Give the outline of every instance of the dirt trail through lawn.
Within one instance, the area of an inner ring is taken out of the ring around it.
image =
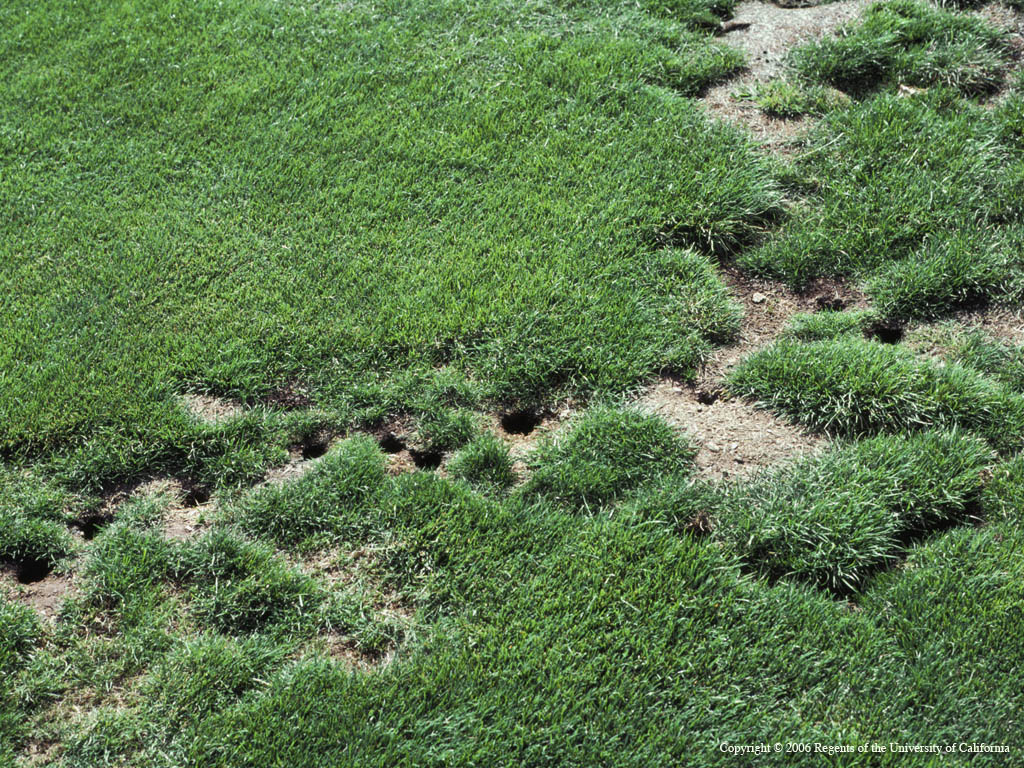
[[[809,40],[821,38],[856,18],[869,3],[865,0],[843,0],[839,2],[801,7],[786,7],[756,0],[747,0],[738,4],[733,18],[725,27],[724,42],[744,52],[747,59],[747,69],[737,77],[712,88],[704,95],[703,102],[711,113],[728,121],[746,126],[763,145],[776,151],[783,144],[794,139],[810,125],[808,119],[779,119],[768,117],[751,102],[741,102],[732,98],[732,94],[784,74],[784,59],[791,48]]]

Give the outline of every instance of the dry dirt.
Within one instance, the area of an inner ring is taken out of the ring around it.
[[[734,26],[721,39],[725,43],[741,50],[747,58],[747,68],[739,76],[708,90],[701,101],[715,115],[748,128],[759,142],[769,149],[778,150],[801,135],[811,125],[808,119],[779,119],[766,116],[751,102],[742,102],[733,98],[732,94],[779,76],[785,72],[784,59],[791,48],[805,42],[823,37],[856,18],[868,4],[868,0],[842,0],[832,3],[794,7],[787,7],[757,0],[745,0],[737,5],[733,19],[724,26]]]
[[[0,591],[5,592],[10,599],[28,606],[44,617],[52,620],[56,618],[65,599],[75,586],[71,576],[51,573],[38,581],[26,584],[19,584],[12,573],[5,569],[0,574]]]
[[[792,292],[779,284],[747,277],[736,271],[726,269],[721,273],[734,298],[744,306],[744,319],[736,343],[718,348],[707,363],[694,385],[681,385],[670,380],[662,380],[646,391],[638,403],[692,436],[699,449],[695,461],[702,474],[721,479],[746,475],[795,455],[817,451],[826,443],[822,438],[812,435],[745,401],[722,396],[723,379],[740,360],[777,337],[795,314],[830,309],[855,309],[867,306],[865,295],[841,281],[818,281],[801,293]]]

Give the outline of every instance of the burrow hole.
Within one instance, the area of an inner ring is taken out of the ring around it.
[[[530,435],[542,421],[542,415],[539,411],[531,409],[506,412],[501,416],[500,421],[501,427],[506,433],[520,435]]]

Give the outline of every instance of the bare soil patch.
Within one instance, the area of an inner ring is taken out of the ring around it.
[[[71,575],[50,573],[40,579],[29,583],[22,582],[13,569],[7,568],[0,572],[0,583],[10,599],[28,606],[48,619],[55,619],[67,595],[73,590],[74,584]]]
[[[776,338],[796,313],[863,308],[867,306],[866,296],[848,283],[835,280],[818,280],[801,292],[794,292],[777,283],[752,278],[736,270],[726,269],[721,274],[734,296],[744,307],[744,317],[737,342],[717,349],[693,385],[684,385],[665,378],[647,390],[637,402],[691,435],[699,449],[695,461],[701,472],[718,479],[748,475],[759,469],[798,454],[816,452],[827,442],[745,401],[725,396],[723,382],[728,373],[742,358]]]
[[[821,38],[856,18],[868,4],[868,0],[842,0],[833,3],[786,6],[755,0],[745,0],[737,5],[733,18],[724,29],[723,41],[746,54],[747,67],[738,77],[709,89],[701,100],[712,113],[730,122],[746,126],[760,143],[772,149],[777,149],[799,137],[812,124],[808,118],[782,119],[765,116],[754,103],[740,102],[732,97],[732,93],[781,76],[785,71],[785,58],[791,48],[808,41]]]
[[[827,442],[822,438],[811,435],[740,399],[719,397],[709,404],[702,404],[695,389],[662,379],[639,400],[642,406],[652,411],[693,438],[698,449],[695,461],[699,471],[713,478],[722,479],[748,475],[759,469],[800,454],[817,452]]]

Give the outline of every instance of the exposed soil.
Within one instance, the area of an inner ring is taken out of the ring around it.
[[[695,461],[699,471],[713,478],[722,479],[748,475],[757,470],[796,455],[816,452],[825,445],[826,440],[809,434],[771,414],[737,398],[717,398],[710,404],[701,403],[695,389],[663,379],[647,392],[639,402],[671,424],[691,435],[699,449]]]
[[[70,575],[49,573],[40,579],[27,583],[22,582],[13,569],[4,569],[0,574],[0,582],[5,593],[13,600],[29,606],[48,619],[55,619],[65,598],[73,590],[73,581]]]
[[[723,27],[725,43],[739,49],[746,55],[747,67],[739,76],[708,90],[702,100],[712,113],[728,121],[748,127],[760,144],[776,150],[800,136],[810,125],[809,119],[779,119],[766,116],[754,103],[735,100],[731,94],[782,75],[785,70],[785,58],[791,48],[807,41],[824,37],[857,17],[868,4],[868,0],[846,0],[818,5],[808,4],[797,7],[787,7],[757,0],[745,0],[737,5],[733,19]]]
[[[744,316],[738,339],[732,344],[718,348],[707,362],[697,381],[696,389],[713,391],[721,386],[721,380],[742,358],[774,339],[797,313],[812,313],[824,310],[841,310],[862,309],[868,306],[867,296],[853,285],[841,280],[821,279],[812,282],[804,291],[796,292],[788,289],[782,284],[750,277],[737,269],[727,268],[720,271],[720,275],[729,288],[732,297],[743,305]]]
[[[795,455],[819,451],[826,441],[744,401],[724,396],[723,383],[728,373],[740,360],[777,337],[795,314],[829,310],[862,308],[867,305],[866,296],[843,281],[819,280],[800,293],[791,291],[779,284],[751,278],[735,270],[726,269],[721,274],[734,296],[744,307],[744,317],[738,340],[734,343],[717,349],[705,366],[694,385],[683,385],[670,380],[660,380],[639,399],[639,404],[690,434],[699,448],[695,463],[704,474],[719,479],[748,475],[759,469]]]
[[[206,423],[215,424],[226,422],[241,415],[244,411],[242,405],[228,400],[205,394],[188,393],[182,396],[182,400],[187,410],[197,419]]]

